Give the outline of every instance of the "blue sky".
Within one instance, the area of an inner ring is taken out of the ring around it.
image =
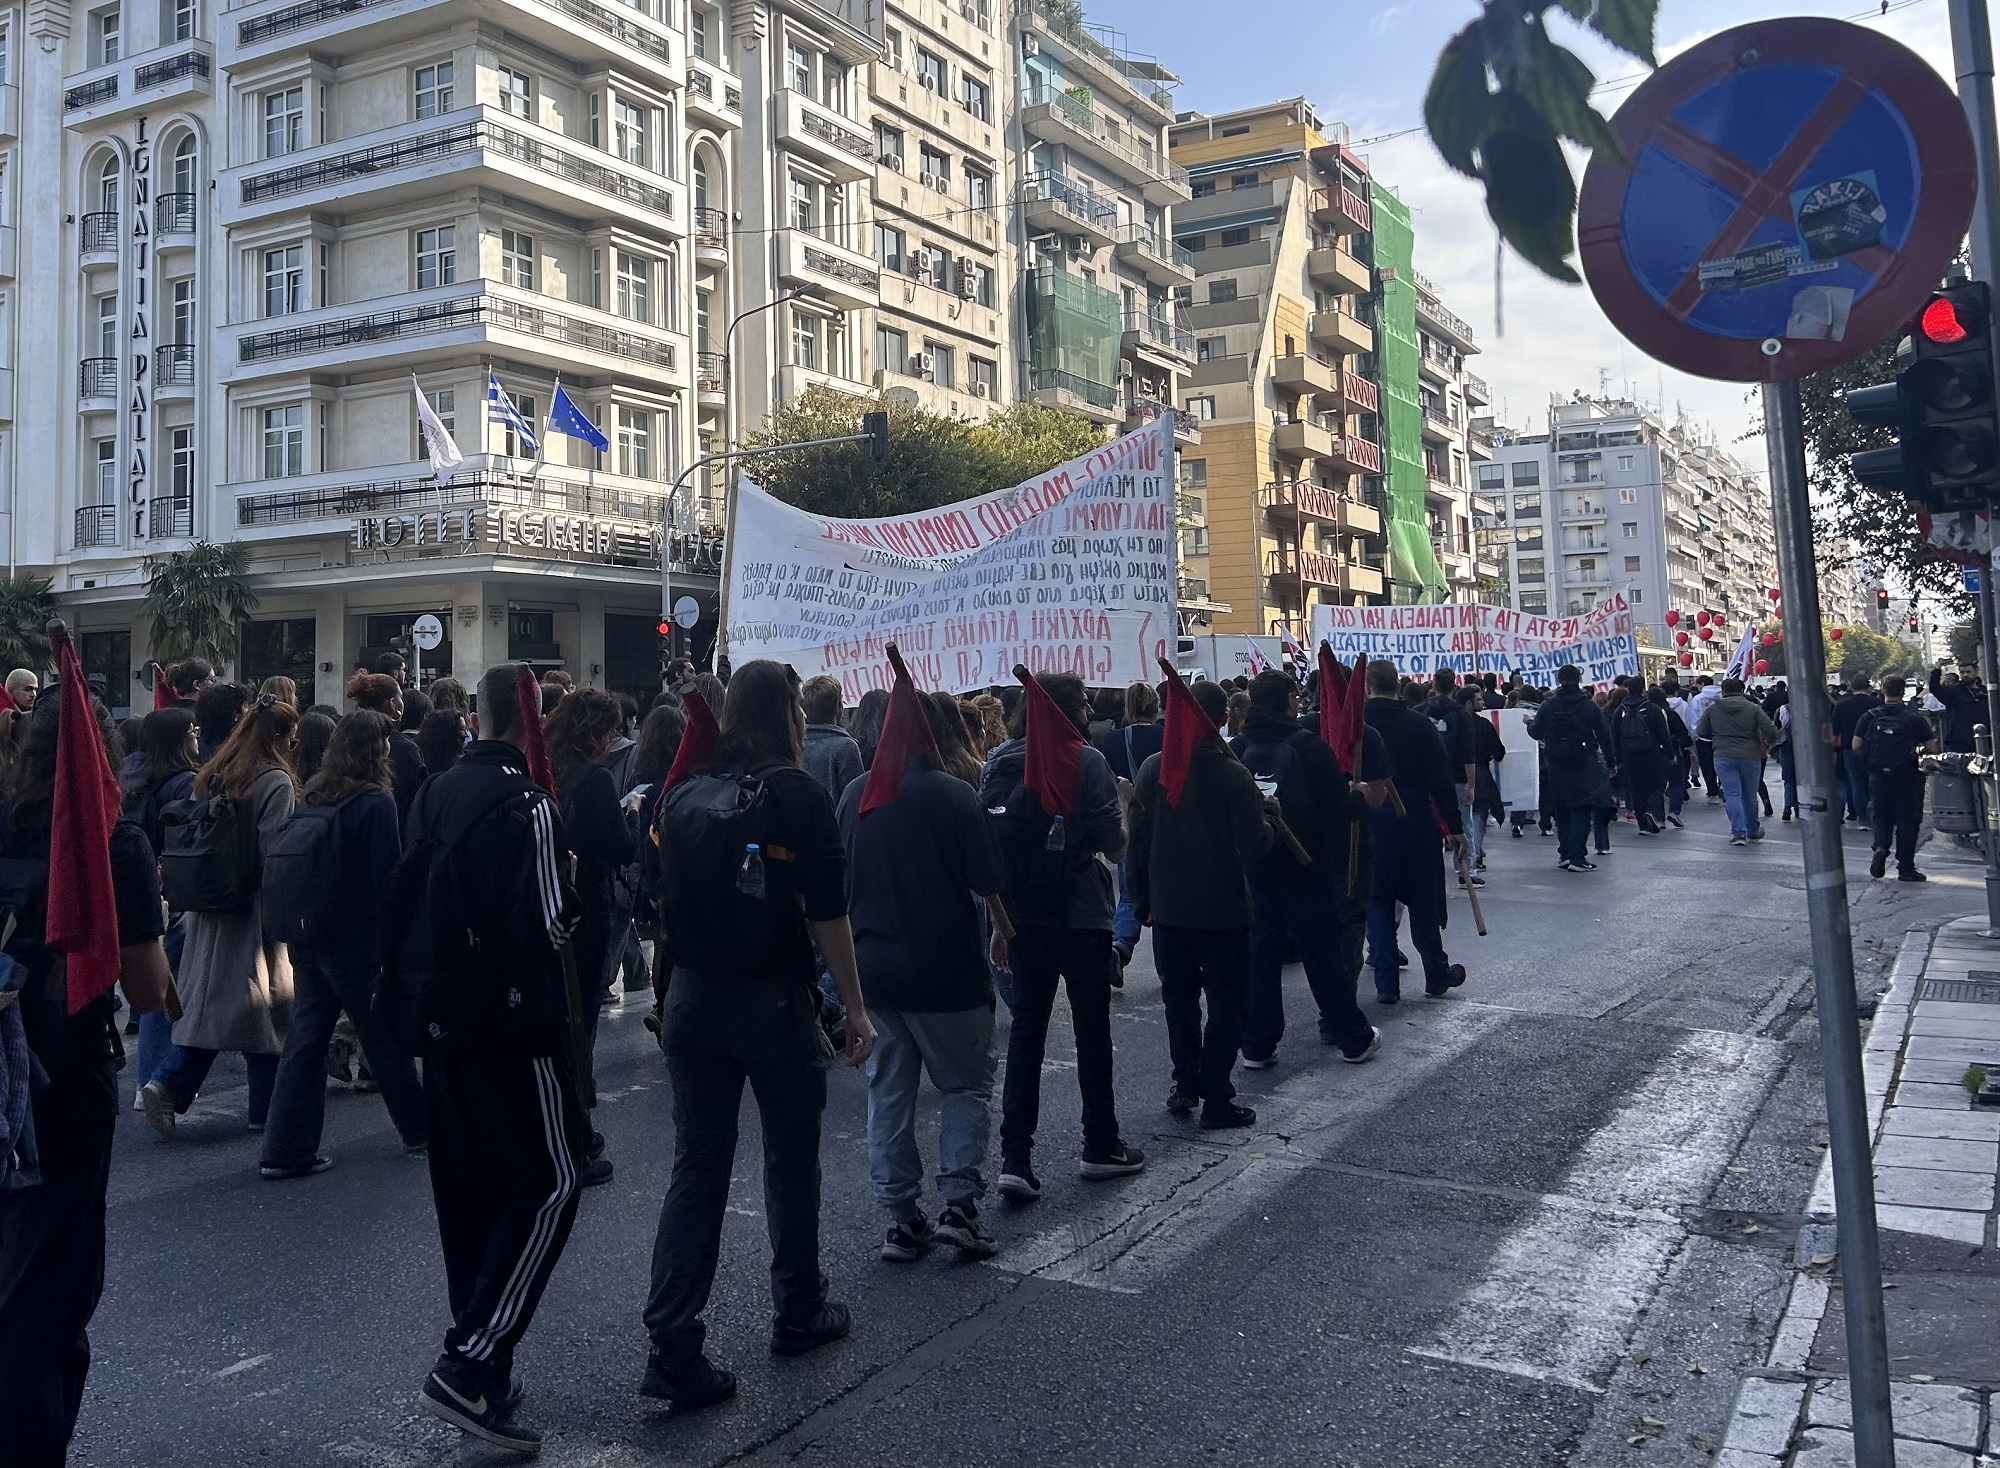
[[[1421,98],[1440,46],[1479,11],[1473,0],[1395,0],[1373,5],[1346,0],[1085,0],[1090,20],[1122,30],[1132,50],[1155,55],[1183,77],[1178,106],[1211,113],[1299,95],[1310,98],[1326,123],[1343,122],[1376,174],[1413,207],[1417,268],[1436,282],[1447,304],[1477,329],[1485,349],[1472,365],[1494,390],[1496,415],[1516,427],[1542,426],[1551,392],[1566,398],[1573,389],[1626,393],[1711,424],[1725,444],[1743,437],[1758,415],[1744,385],[1701,380],[1662,368],[1618,337],[1586,289],[1549,282],[1510,254],[1504,269],[1505,335],[1494,340],[1494,235],[1477,186],[1444,168],[1422,131],[1394,137],[1421,122]],[[1880,0],[1663,0],[1658,30],[1663,57],[1731,25],[1769,15],[1804,13],[1849,20],[1879,11]],[[1950,76],[1947,0],[1890,0],[1891,14],[1863,22],[1911,47]],[[1583,56],[1606,86],[1596,100],[1610,114],[1646,70],[1644,64],[1602,45],[1558,15],[1551,25],[1560,40]],[[1752,438],[1735,451],[1761,468],[1762,441]]]

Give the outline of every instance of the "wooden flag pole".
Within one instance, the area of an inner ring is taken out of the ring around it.
[[[1471,870],[1466,856],[1461,853],[1456,858],[1462,888],[1470,901],[1478,936],[1488,936],[1488,929],[1483,914],[1483,908],[1476,888],[1471,881]]]

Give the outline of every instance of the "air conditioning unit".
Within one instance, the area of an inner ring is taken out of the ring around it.
[[[981,380],[970,383],[968,391],[975,397],[984,399],[991,397],[991,389],[988,383]]]
[[[920,85],[926,89],[935,92],[939,90],[934,76],[928,72],[924,72],[919,77]]]
[[[936,175],[933,181],[933,187],[941,194],[947,194],[949,190],[949,179],[943,175]]]
[[[1094,248],[1087,237],[1079,235],[1065,236],[1065,247],[1070,258],[1075,259],[1087,258],[1094,254]]]
[[[930,354],[919,352],[911,355],[908,360],[909,375],[930,379],[933,368],[933,362]]]
[[[899,155],[884,155],[877,161],[900,173],[905,172],[905,159]]]
[[[968,300],[976,298],[977,292],[977,280],[970,270],[960,272],[958,288],[958,294]]]
[[[920,182],[922,186],[935,189],[939,187],[940,179],[939,175],[929,172],[922,172],[920,176]]]

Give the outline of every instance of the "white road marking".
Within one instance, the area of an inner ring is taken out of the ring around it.
[[[1704,1203],[1757,1113],[1783,1062],[1784,1046],[1752,1037],[1697,1030],[1686,1035],[1578,1151],[1556,1194],[1544,1199],[1499,1245],[1484,1277],[1464,1298],[1434,1343],[1412,1353],[1599,1392],[1627,1339],[1687,1232],[1672,1206]]]
[[[256,1368],[270,1361],[273,1357],[270,1352],[243,1359],[213,1374],[210,1380],[222,1380]]]

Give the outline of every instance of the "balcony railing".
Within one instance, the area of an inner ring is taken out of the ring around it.
[[[692,225],[696,243],[714,248],[726,248],[729,229],[729,217],[725,210],[701,207],[693,211]]]
[[[1331,524],[1339,523],[1342,494],[1333,488],[1305,481],[1280,481],[1264,485],[1259,495],[1262,508],[1295,511],[1299,514]]]
[[[671,219],[675,212],[673,191],[634,178],[630,172],[600,164],[496,122],[480,119],[244,178],[240,187],[244,204],[299,193],[396,168],[433,162],[482,149],[491,149],[514,162],[644,207]]]
[[[1491,402],[1491,395],[1485,380],[1471,373],[1465,373],[1463,378],[1465,389],[1468,395],[1477,397],[1485,402]]]
[[[1115,387],[1098,383],[1069,372],[1053,369],[1035,368],[1030,371],[1034,390],[1052,390],[1068,393],[1096,407],[1107,410],[1115,409],[1117,404],[1117,391]]]
[[[1341,443],[1342,456],[1349,462],[1367,472],[1379,472],[1381,468],[1381,451],[1378,445],[1355,434],[1346,434]]]
[[[1274,579],[1288,580],[1297,579],[1307,583],[1331,587],[1339,587],[1341,564],[1336,556],[1303,547],[1295,548],[1287,547],[1269,552],[1266,559],[1267,575]]]
[[[386,0],[306,0],[238,24],[239,44],[248,46],[375,6]],[[538,0],[549,7],[597,31],[663,61],[670,60],[670,46],[667,37],[637,24],[590,0]]]
[[[192,536],[192,499],[184,497],[152,498],[148,503],[147,527],[149,537],[154,539],[187,538]]]
[[[704,351],[695,353],[695,369],[696,383],[698,391],[720,392],[726,390],[725,361],[722,352]]]
[[[1118,238],[1120,243],[1137,245],[1141,252],[1180,269],[1193,270],[1194,264],[1191,252],[1144,223],[1133,222],[1120,228]]]
[[[249,363],[344,349],[363,344],[486,325],[670,370],[675,366],[675,345],[499,296],[481,294],[405,307],[394,310],[247,335],[238,340],[239,362]]]
[[[155,201],[155,231],[158,235],[181,234],[193,234],[196,230],[198,196],[195,192],[177,191],[157,195]]]
[[[880,269],[834,254],[811,244],[804,244],[801,249],[802,264],[807,271],[866,290],[877,290],[880,285]]]
[[[113,210],[84,214],[80,221],[80,248],[83,253],[117,252],[120,244],[119,214]]]
[[[118,394],[118,359],[114,357],[93,357],[84,359],[79,363],[78,392],[81,399],[94,399],[115,398]]]
[[[211,74],[211,62],[205,50],[191,49],[172,56],[138,67],[134,74],[135,91],[141,91],[190,77],[208,78]]]
[[[641,493],[543,474],[530,476],[490,469],[460,473],[442,488],[429,476],[370,481],[302,491],[247,495],[237,500],[237,524],[246,527],[336,519],[375,513],[430,510],[478,505],[591,515],[655,525],[665,523],[666,495]],[[720,507],[705,500],[695,503],[697,521],[721,524]],[[682,515],[687,515],[687,499],[682,497]]]
[[[1030,87],[1025,105],[1052,105],[1068,126],[1146,175],[1170,181],[1182,188],[1190,187],[1188,171],[1162,155],[1158,149],[1131,134],[1127,128],[1114,128],[1095,111],[1086,89],[1079,91],[1053,88],[1042,83]]]
[[[155,386],[193,386],[195,379],[195,346],[190,343],[167,343],[155,349]]]
[[[78,549],[112,546],[119,544],[119,507],[115,505],[82,506],[76,511],[74,520],[75,544]]]
[[[119,95],[119,76],[114,73],[69,89],[64,94],[64,110],[78,110],[114,99]]]
[[[1327,186],[1315,190],[1312,202],[1315,215],[1336,214],[1363,230],[1371,226],[1371,210],[1368,201],[1355,191],[1344,186]]]
[[[1129,333],[1135,333],[1161,347],[1187,357],[1192,357],[1196,349],[1193,331],[1176,325],[1167,318],[1156,314],[1132,309],[1123,314],[1123,330]]]
[[[1176,436],[1193,443],[1199,443],[1201,439],[1201,420],[1190,412],[1173,408],[1164,402],[1134,394],[1127,397],[1126,410],[1128,422],[1149,423],[1162,416],[1170,417],[1173,421]]]
[[[1065,213],[1088,226],[1107,231],[1116,229],[1117,203],[1060,173],[1044,171],[1032,174],[1022,180],[1022,194],[1025,199],[1046,201],[1056,204]]]
[[[1176,107],[1172,92],[1132,73],[1127,55],[1115,42],[1117,33],[1105,27],[1094,27],[1081,19],[1081,9],[1065,0],[1033,0],[1028,8],[1038,23],[1079,50],[1095,58],[1137,95],[1170,112]]]
[[[872,165],[874,158],[873,140],[868,136],[850,128],[841,127],[830,119],[808,108],[799,108],[799,125],[802,132],[832,147],[856,157]]]

